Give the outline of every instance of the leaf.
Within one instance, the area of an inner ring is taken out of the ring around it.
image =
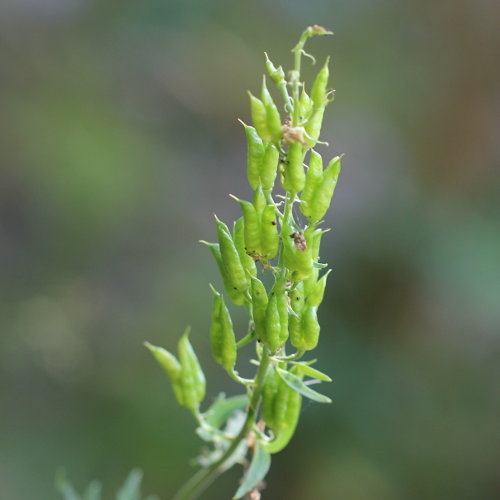
[[[247,406],[249,402],[247,395],[242,395],[231,397],[226,399],[224,395],[220,394],[216,400],[204,414],[206,422],[213,427],[220,428],[225,421],[237,410]]]
[[[58,471],[56,478],[56,487],[63,497],[64,500],[81,500],[80,496],[75,490],[71,483],[67,480],[63,471]]]
[[[83,500],[100,500],[101,498],[101,484],[97,481],[92,481],[88,486],[83,496]]]
[[[143,475],[142,471],[138,469],[133,469],[130,473],[126,479],[121,489],[117,492],[116,500],[140,500],[140,487]]]
[[[328,375],[318,370],[311,367],[303,362],[297,362],[291,361],[291,363],[297,366],[298,370],[304,375],[314,378],[322,380],[327,382],[331,382],[332,380]]]
[[[289,372],[278,367],[276,367],[276,371],[285,383],[298,392],[304,396],[313,400],[317,402],[324,403],[332,403],[331,399],[315,391],[306,385],[304,383],[300,378],[293,374]]]
[[[245,475],[242,483],[235,494],[234,499],[239,499],[255,487],[266,476],[271,464],[271,455],[257,442],[255,447],[255,451],[250,466]]]

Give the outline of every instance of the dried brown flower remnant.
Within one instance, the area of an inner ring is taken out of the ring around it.
[[[295,247],[300,251],[303,252],[307,249],[307,244],[303,233],[299,232],[295,232],[290,235],[291,238],[293,238]]]

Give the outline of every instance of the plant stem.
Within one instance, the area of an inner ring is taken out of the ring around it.
[[[247,415],[244,423],[239,433],[233,440],[231,444],[219,460],[205,469],[201,469],[184,484],[174,497],[173,500],[192,500],[198,497],[201,492],[208,487],[223,470],[223,466],[233,454],[248,432],[253,427],[255,416],[257,411],[266,373],[270,362],[270,358],[267,349],[264,349],[261,361],[255,377],[255,386],[249,406],[247,410]]]

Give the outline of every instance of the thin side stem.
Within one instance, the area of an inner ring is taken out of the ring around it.
[[[209,467],[200,470],[185,483],[173,498],[173,500],[193,500],[199,496],[203,490],[207,488],[223,470],[223,466],[233,454],[246,435],[249,430],[253,428],[255,416],[256,415],[265,377],[270,363],[270,358],[267,349],[264,349],[261,361],[255,377],[255,386],[247,413],[245,421],[239,433],[233,440],[231,444],[220,459]]]

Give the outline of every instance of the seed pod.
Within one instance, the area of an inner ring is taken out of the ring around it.
[[[250,99],[251,103],[251,110],[252,120],[256,130],[261,139],[266,142],[271,142],[273,138],[269,130],[267,122],[267,114],[266,109],[262,101],[254,96],[249,92]]]
[[[268,304],[268,298],[266,290],[262,282],[257,277],[251,277],[251,293],[253,309],[253,316],[256,338],[263,341],[266,336],[266,312]]]
[[[303,161],[305,153],[302,144],[299,142],[293,142],[289,147],[287,155],[287,161],[284,174],[285,178],[286,189],[295,193],[302,191],[305,185],[305,179],[306,177],[303,165]]]
[[[236,344],[234,331],[232,321],[228,310],[225,304],[223,297],[212,287],[214,295],[212,314],[212,319],[210,335],[213,356],[217,362],[223,366],[226,370],[230,370],[234,367],[236,360]]]
[[[259,185],[255,191],[254,193],[253,202],[254,207],[258,217],[260,217],[264,208],[266,205],[266,199],[261,186]]]
[[[304,289],[304,296],[307,297],[312,293],[317,283],[319,274],[319,269],[315,268],[313,264],[313,269],[310,276],[308,278],[303,281]]]
[[[326,106],[326,91],[328,83],[329,73],[328,65],[329,61],[329,56],[324,65],[319,72],[313,84],[311,91],[311,97],[315,109],[319,109]]]
[[[313,198],[309,204],[310,208],[310,214],[309,219],[312,221],[319,221],[324,216],[330,205],[340,171],[341,165],[340,157],[334,157],[329,163],[323,174],[323,179],[320,185],[315,189]]]
[[[257,271],[254,259],[247,254],[245,245],[244,226],[244,218],[240,217],[233,225],[233,240],[241,261],[244,269],[252,276],[256,276]]]
[[[321,238],[325,231],[316,227],[315,225],[309,225],[304,232],[306,240],[311,248],[311,254],[313,262],[318,262],[319,258],[319,253]],[[304,291],[305,297],[308,297],[313,291],[318,281],[319,269],[313,266],[312,274],[304,281]]]
[[[311,214],[310,208],[310,204],[314,196],[314,192],[321,182],[323,178],[323,163],[321,155],[315,151],[311,150],[309,165],[306,176],[305,185],[301,195],[301,199],[300,208],[302,213],[307,217]]]
[[[306,138],[307,145],[310,147],[314,146],[318,140],[320,136],[324,113],[326,106],[324,106],[314,110],[311,116],[307,122],[305,126],[305,130],[309,138],[309,139]]]
[[[328,232],[328,230],[324,230],[317,228],[315,224],[311,224],[304,230],[304,235],[308,244],[311,248],[312,257],[314,262],[318,262],[319,256],[320,245],[322,236],[325,232]]]
[[[241,292],[245,291],[249,285],[248,277],[244,269],[230,232],[226,225],[223,222],[216,218],[217,224],[217,231],[223,265],[228,278],[233,287],[234,288]]]
[[[226,293],[235,304],[239,306],[245,304],[245,296],[243,291],[241,291],[234,287],[228,276],[225,268],[222,261],[222,257],[220,249],[220,245],[217,243],[210,243],[202,240],[201,243],[202,243],[209,247],[210,250],[216,261],[220,273],[223,280],[224,286]]]
[[[296,315],[290,315],[289,322],[290,340],[293,346],[302,345],[302,328],[301,317],[304,306],[304,287],[303,282],[300,282],[290,294],[291,307],[295,314]]]
[[[323,300],[326,283],[328,276],[331,271],[331,268],[323,275],[321,279],[317,282],[312,290],[307,297],[307,304],[310,306],[318,307]]]
[[[274,404],[275,408],[274,429],[278,434],[291,428],[295,428],[299,416],[300,410],[301,397],[300,394],[289,386],[280,378],[278,389]]]
[[[166,373],[171,381],[172,387],[177,400],[181,406],[185,406],[182,390],[179,380],[181,372],[181,365],[175,356],[165,349],[161,347],[155,346],[145,341],[145,345],[149,350]]]
[[[313,105],[313,103],[311,99],[305,90],[305,87],[303,86],[299,101],[300,115],[300,116],[302,120],[308,118],[312,111]]]
[[[188,328],[179,341],[178,346],[179,355],[181,367],[181,372],[179,382],[182,388],[184,406],[194,411],[198,408],[199,404],[203,399],[205,395],[206,384],[205,377],[195,353],[188,338],[190,329]]]
[[[297,349],[302,350],[310,350],[314,349],[317,345],[319,337],[320,330],[320,326],[317,319],[317,308],[312,306],[306,305],[302,313],[301,324],[302,322],[302,345],[296,345]]]
[[[263,392],[263,411],[262,415],[266,424],[272,429],[275,436],[271,442],[265,444],[265,448],[268,452],[273,453],[279,452],[287,445],[294,433],[300,414],[302,398],[300,394],[285,383],[275,372],[273,367],[266,378],[267,390],[265,384]]]
[[[256,189],[259,184],[260,178],[260,171],[264,156],[265,149],[262,141],[254,127],[243,124],[247,140],[247,146],[248,150],[247,157],[247,175],[249,183],[252,189]]]
[[[266,69],[270,77],[275,84],[278,85],[285,80],[285,75],[282,67],[280,65],[277,69],[272,62],[268,57],[266,53]]]
[[[267,88],[266,84],[265,75],[263,79],[262,94],[261,98],[265,108],[266,114],[266,120],[267,128],[271,136],[271,141],[275,143],[279,142],[281,138],[282,134],[282,127],[280,115],[278,110]]]
[[[265,319],[265,336],[262,340],[271,352],[275,352],[278,348],[280,346],[279,339],[281,331],[280,318],[278,307],[276,294],[272,292],[267,305]]]
[[[306,279],[311,275],[313,268],[313,262],[311,248],[306,239],[303,233],[297,231],[290,233],[290,227],[287,223],[282,230],[283,240],[284,264],[292,273],[291,277],[293,281],[301,281]],[[288,238],[284,238],[285,234]]]
[[[276,290],[277,300],[277,304],[280,322],[280,327],[279,342],[280,346],[285,344],[287,340],[289,335],[288,326],[288,320],[289,316],[288,311],[288,296],[284,290]]]
[[[275,401],[280,385],[280,379],[273,366],[270,366],[265,379],[262,394],[262,417],[268,427],[275,428]]]
[[[287,297],[284,291],[274,287],[271,292],[266,310],[265,323],[265,330],[266,330],[264,342],[270,351],[274,352],[285,343],[288,337],[288,302]]]
[[[271,143],[266,146],[263,158],[261,163],[260,174],[260,181],[264,190],[273,189],[277,173],[277,168],[279,160],[279,150]],[[252,186],[253,189],[257,189],[256,188]]]
[[[276,219],[275,207],[272,205],[268,205],[262,210],[261,221],[261,248],[262,254],[265,259],[273,259],[277,254],[279,246],[279,237]]]
[[[260,218],[253,204],[247,201],[235,198],[242,209],[244,221],[244,229],[245,247],[248,254],[253,256],[256,255],[260,255]]]

